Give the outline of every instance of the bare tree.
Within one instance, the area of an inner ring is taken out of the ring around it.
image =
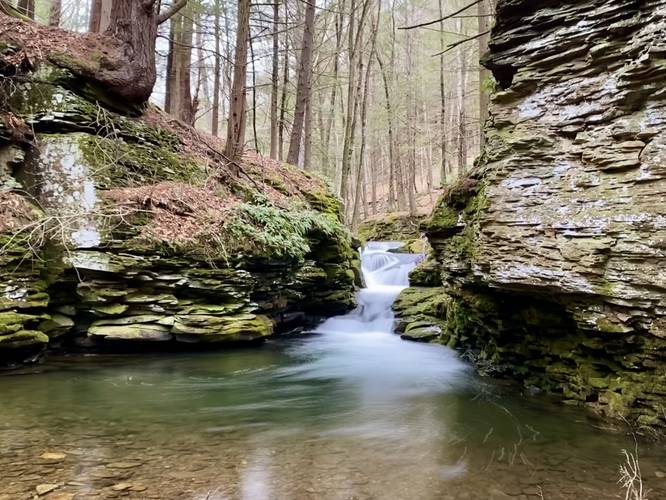
[[[270,157],[273,159],[278,159],[279,149],[278,142],[279,138],[278,131],[278,103],[279,81],[279,9],[280,5],[279,0],[274,0],[273,7],[273,21],[272,44],[272,60],[271,83],[270,121]]]
[[[49,26],[58,27],[60,23],[62,12],[62,0],[52,0],[52,2],[49,13],[49,17],[48,22]]]
[[[221,81],[221,32],[220,27],[221,5],[221,0],[215,0],[214,7],[214,41],[215,45],[213,85],[212,111],[211,124],[211,134],[218,137],[219,132],[219,128]]]
[[[306,5],[304,27],[300,57],[297,88],[296,101],[289,148],[287,158],[287,163],[298,164],[306,110],[310,97],[312,73],[312,59],[314,32],[315,6],[315,0],[310,0]]]
[[[235,164],[239,161],[244,149],[246,118],[246,83],[248,47],[250,28],[250,16],[251,4],[250,0],[238,0],[238,24],[236,34],[236,44],[234,62],[233,80],[230,97],[230,105],[227,129],[227,136],[225,150],[225,155],[231,163],[233,171],[237,174],[237,168]]]

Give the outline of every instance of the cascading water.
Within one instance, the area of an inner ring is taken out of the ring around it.
[[[361,252],[362,271],[366,287],[359,291],[357,297],[358,305],[355,310],[345,315],[328,319],[315,330],[315,336],[308,338],[290,349],[291,353],[310,361],[292,368],[290,373],[304,379],[330,379],[347,380],[360,387],[367,397],[384,399],[408,395],[446,391],[466,378],[467,368],[450,349],[444,347],[403,341],[393,330],[395,317],[391,307],[401,291],[409,285],[408,275],[424,256],[420,254],[393,253],[389,251],[401,247],[399,242],[371,242]]]

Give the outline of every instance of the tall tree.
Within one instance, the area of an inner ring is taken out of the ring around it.
[[[274,0],[273,7],[273,21],[272,44],[272,60],[271,83],[270,121],[270,157],[273,159],[278,159],[279,149],[278,142],[279,138],[278,131],[278,103],[279,81],[279,9],[280,5],[279,0]]]
[[[482,0],[478,5],[478,29],[480,35],[478,39],[479,53],[480,59],[488,50],[490,38],[491,12],[492,4],[491,0]],[[490,75],[489,71],[480,65],[479,76],[479,102],[480,134],[480,146],[483,148],[485,138],[484,129],[485,123],[488,117],[488,110],[489,100],[486,86],[486,82]]]
[[[440,41],[439,70],[440,111],[440,134],[439,138],[441,158],[440,177],[440,184],[446,183],[447,177],[447,142],[446,103],[446,90],[444,73],[445,69],[444,38],[444,21],[443,0],[439,0],[438,3],[440,19],[439,25],[440,29],[439,37]]]
[[[299,67],[297,89],[295,110],[287,159],[287,163],[298,164],[300,154],[302,137],[306,110],[310,99],[312,72],[312,56],[314,36],[315,0],[309,0],[306,5],[305,18]]]
[[[350,18],[348,30],[348,61],[349,71],[347,87],[347,98],[345,124],[341,171],[340,194],[345,203],[350,200],[350,194],[348,190],[351,171],[353,149],[355,137],[356,118],[361,87],[362,74],[360,70],[363,66],[363,61],[360,49],[365,22],[370,0],[363,0],[361,7],[361,14],[357,24],[356,19],[357,4],[355,0],[350,1]],[[347,202],[346,209],[350,208]]]
[[[239,161],[244,149],[246,118],[245,114],[246,108],[246,87],[247,65],[248,45],[250,29],[250,16],[251,4],[250,0],[238,0],[238,24],[236,32],[236,44],[234,60],[234,70],[230,98],[230,105],[227,129],[227,136],[225,148],[225,155],[232,165],[232,171],[238,172],[235,164]]]
[[[220,102],[221,84],[221,63],[222,59],[221,52],[221,32],[220,28],[221,6],[221,0],[215,0],[214,7],[214,35],[215,45],[213,85],[212,114],[211,134],[218,137],[219,129]]]
[[[191,1],[187,7],[177,14],[171,19],[170,28],[169,52],[167,62],[167,71],[165,105],[165,110],[184,122],[193,126],[196,112],[191,92],[191,69],[193,33],[193,19],[194,13],[193,4]]]
[[[60,23],[62,12],[62,0],[52,0],[52,2],[49,13],[49,17],[48,22],[49,26],[58,27]]]

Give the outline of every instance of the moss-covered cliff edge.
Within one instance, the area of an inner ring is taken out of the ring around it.
[[[606,415],[625,418],[643,429],[666,428],[666,154],[666,47],[663,36],[664,2],[529,2],[522,0],[499,0],[491,50],[484,63],[492,70],[498,87],[492,96],[485,151],[471,176],[448,188],[425,227],[436,261],[414,273],[415,284],[444,286],[432,314],[440,320],[438,340],[464,351],[486,371],[522,380],[527,388],[561,394],[566,401],[589,406]],[[424,311],[401,308],[397,312],[408,320],[421,321]]]
[[[19,43],[10,39],[0,42],[1,99],[0,142],[0,270],[4,279],[0,291],[0,361],[13,363],[33,359],[48,347],[99,347],[137,342],[182,345],[256,341],[271,335],[279,328],[301,324],[306,317],[335,314],[353,306],[355,253],[351,249],[351,237],[340,221],[340,204],[321,181],[301,170],[246,152],[238,177],[230,174],[218,140],[177,123],[157,110],[147,109],[142,117],[130,117],[107,110],[78,77],[49,63],[28,60]]]

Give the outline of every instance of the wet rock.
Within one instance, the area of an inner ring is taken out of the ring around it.
[[[64,460],[66,458],[66,454],[61,452],[46,452],[39,456],[42,459],[49,462],[56,462]]]
[[[623,1],[546,3],[523,0],[498,1],[498,15],[485,65],[492,71],[498,86],[492,96],[485,152],[470,176],[446,188],[425,228],[441,273],[441,282],[452,299],[447,306],[445,335],[452,344],[495,373],[521,379],[525,385],[564,395],[567,400],[609,415],[625,418],[641,426],[666,427],[666,417],[662,410],[666,396],[665,289],[666,195],[666,97],[662,83],[666,76],[664,37],[657,34],[666,21],[663,5],[631,6]]]
[[[37,495],[42,496],[58,488],[59,486],[58,484],[54,484],[44,483],[46,484],[41,484],[35,487],[35,492],[36,490]]]
[[[111,469],[130,469],[138,467],[142,465],[142,463],[137,461],[121,461],[117,462],[111,462],[105,466]]]
[[[114,491],[125,491],[129,490],[133,488],[133,485],[130,483],[118,483],[110,487]]]
[[[341,204],[319,180],[293,167],[281,164],[268,184],[265,169],[248,164],[249,184],[231,179],[214,190],[205,189],[210,159],[190,151],[176,131],[155,125],[145,120],[105,109],[103,124],[99,119],[99,103],[80,92],[82,81],[68,86],[70,76],[46,63],[24,71],[12,83],[12,111],[36,129],[35,147],[14,144],[6,136],[0,148],[0,200],[18,208],[14,219],[0,221],[0,267],[4,280],[0,288],[0,363],[36,360],[47,346],[92,348],[99,349],[134,342],[204,343],[212,346],[232,342],[254,342],[317,317],[346,311],[354,305],[354,283],[357,278],[357,258],[351,245],[351,237],[341,222]],[[189,189],[211,197],[212,205],[224,205],[224,213],[211,226],[215,237],[183,241],[167,231],[145,229],[167,212],[193,230],[209,222],[194,219],[181,194]],[[50,238],[27,238],[20,228],[54,220],[54,213],[59,221],[71,221],[49,231]],[[166,186],[177,194],[173,200],[149,201],[152,195],[116,200],[137,190],[158,191]],[[269,193],[280,197],[278,203],[261,203]],[[294,188],[275,191],[275,186],[288,181]],[[10,190],[19,187],[31,197]],[[266,217],[282,222],[267,225]],[[226,215],[237,223],[227,226]],[[233,197],[239,204],[226,206]],[[262,161],[249,154],[248,161]]]

